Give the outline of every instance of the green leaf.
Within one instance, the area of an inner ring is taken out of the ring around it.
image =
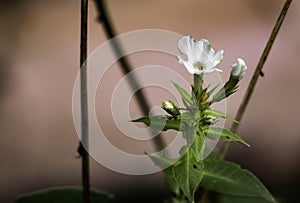
[[[171,191],[172,192],[178,196],[180,193],[180,188],[175,178],[173,167],[172,166],[164,170],[165,177],[169,188]]]
[[[184,103],[186,104],[186,103],[190,105],[193,103],[192,100],[192,98],[190,94],[185,90],[181,87],[175,83],[173,81],[173,84],[177,90],[180,94]]]
[[[197,137],[197,133],[198,127],[196,126],[185,126],[185,128],[183,132],[182,133],[184,138],[186,138],[188,146],[192,146],[192,144],[193,144],[196,137]]]
[[[200,133],[195,139],[192,145],[191,149],[197,162],[201,161],[203,158],[204,151],[205,147],[205,135],[202,133]]]
[[[58,187],[56,188],[50,188],[45,190],[41,190],[26,194],[20,195],[15,201],[15,203],[81,203],[83,202],[82,193],[82,189],[78,187]],[[93,189],[92,191],[91,189],[90,199],[91,197],[91,203],[108,203],[112,198],[112,196],[108,194],[98,190]]]
[[[217,85],[210,90],[209,90],[208,94],[209,96],[218,88],[220,84],[217,84]]]
[[[194,203],[194,194],[198,186],[202,179],[203,174],[202,174],[200,169],[202,168],[201,164],[196,162],[195,158],[193,155],[193,153],[188,150],[186,153],[179,161],[173,169],[174,170],[175,178],[178,184],[189,201],[190,203]]]
[[[250,147],[250,145],[237,135],[226,129],[221,128],[217,127],[209,126],[210,127],[205,127],[203,130],[206,134],[208,138],[212,139],[216,139],[221,138],[223,140],[228,142],[235,141],[245,145],[245,146]]]
[[[235,123],[239,124],[239,122],[232,118],[230,116],[223,113],[222,112],[210,109],[206,109],[208,110],[205,110],[205,114],[211,115],[217,118],[223,118]]]
[[[171,120],[166,116],[159,115],[157,116],[143,117],[133,120],[130,121],[133,122],[141,122],[145,124],[154,130],[165,131],[172,129],[178,131],[180,130],[181,123],[181,119],[171,119]]]
[[[180,193],[180,189],[175,179],[173,172],[173,167],[172,165],[178,160],[169,158],[168,157],[164,155],[159,157],[149,154],[147,154],[149,157],[154,163],[154,164],[158,166],[162,169],[164,169],[163,172],[164,172],[167,183],[170,190],[177,195]]]
[[[207,189],[219,192],[227,195],[231,195],[249,197],[256,197],[261,198],[270,202],[276,202],[274,198],[256,176],[249,171],[244,169],[241,169],[239,165],[229,162],[219,160],[205,159],[204,162],[204,166],[203,177],[200,185]]]
[[[149,157],[153,162],[154,164],[158,166],[162,169],[164,169],[174,164],[177,160],[178,159],[172,159],[164,155],[160,156],[160,157],[145,153],[145,154],[149,156]]]

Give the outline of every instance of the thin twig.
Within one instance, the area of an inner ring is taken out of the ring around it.
[[[83,203],[90,203],[90,184],[89,163],[89,155],[87,151],[88,147],[88,115],[87,92],[87,71],[85,66],[85,62],[87,57],[87,28],[88,22],[87,24],[88,18],[88,0],[81,0],[81,25],[80,48],[80,78],[81,84],[80,82],[81,88],[81,116],[82,138],[79,147],[78,151],[82,159],[82,177],[83,199]]]
[[[264,50],[258,63],[249,85],[246,92],[242,102],[239,108],[236,116],[235,119],[236,120],[240,122],[244,114],[246,108],[248,104],[253,92],[258,79],[262,72],[263,67],[271,49],[277,35],[285,17],[292,2],[292,0],[286,0],[286,1],[276,22]],[[228,141],[224,146],[219,158],[222,160],[226,157],[230,144]],[[239,125],[235,123],[233,123],[231,129],[231,131],[235,133],[238,129]]]
[[[107,37],[107,38],[111,39],[115,37],[116,33],[114,29],[111,21],[107,12],[107,10],[105,4],[103,0],[95,0],[97,8],[99,14],[98,21],[103,24]],[[137,78],[132,74],[131,73],[128,80],[131,88],[135,90],[135,89],[139,89],[141,90],[137,91],[135,95],[137,99],[138,104],[144,115],[148,115],[149,114],[150,106],[143,92],[139,87],[140,87],[139,83],[137,82]],[[121,46],[118,41],[115,39],[111,41],[113,49],[117,58],[119,58],[118,63],[119,63],[124,75],[128,74],[132,70],[127,59],[125,57],[122,50]],[[157,150],[159,150],[163,149],[165,145],[163,140],[161,136],[157,136],[154,140],[155,146]]]

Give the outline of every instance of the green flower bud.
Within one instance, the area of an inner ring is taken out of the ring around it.
[[[162,107],[165,111],[174,116],[176,116],[180,115],[179,109],[173,102],[169,101],[163,101],[162,103]]]

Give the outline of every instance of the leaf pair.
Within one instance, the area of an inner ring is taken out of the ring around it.
[[[239,165],[230,162],[213,159],[206,159],[201,162],[197,161],[194,155],[190,150],[186,150],[186,152],[182,158],[173,165],[164,170],[170,189],[177,195],[182,191],[190,203],[194,203],[194,195],[196,190],[201,187],[224,194],[243,197],[254,197],[263,199],[269,202],[276,202],[270,193],[254,174],[247,170],[241,169]],[[150,155],[150,158],[159,166],[165,162],[170,165],[169,160],[164,157],[155,157]]]

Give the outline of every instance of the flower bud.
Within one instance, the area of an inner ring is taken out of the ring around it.
[[[246,65],[244,60],[240,58],[238,58],[236,63],[232,65],[232,67],[231,76],[236,79],[241,80],[243,77],[247,69],[247,65]]]
[[[163,101],[162,104],[162,108],[170,114],[174,116],[176,116],[180,115],[179,109],[173,102],[169,101]]]

